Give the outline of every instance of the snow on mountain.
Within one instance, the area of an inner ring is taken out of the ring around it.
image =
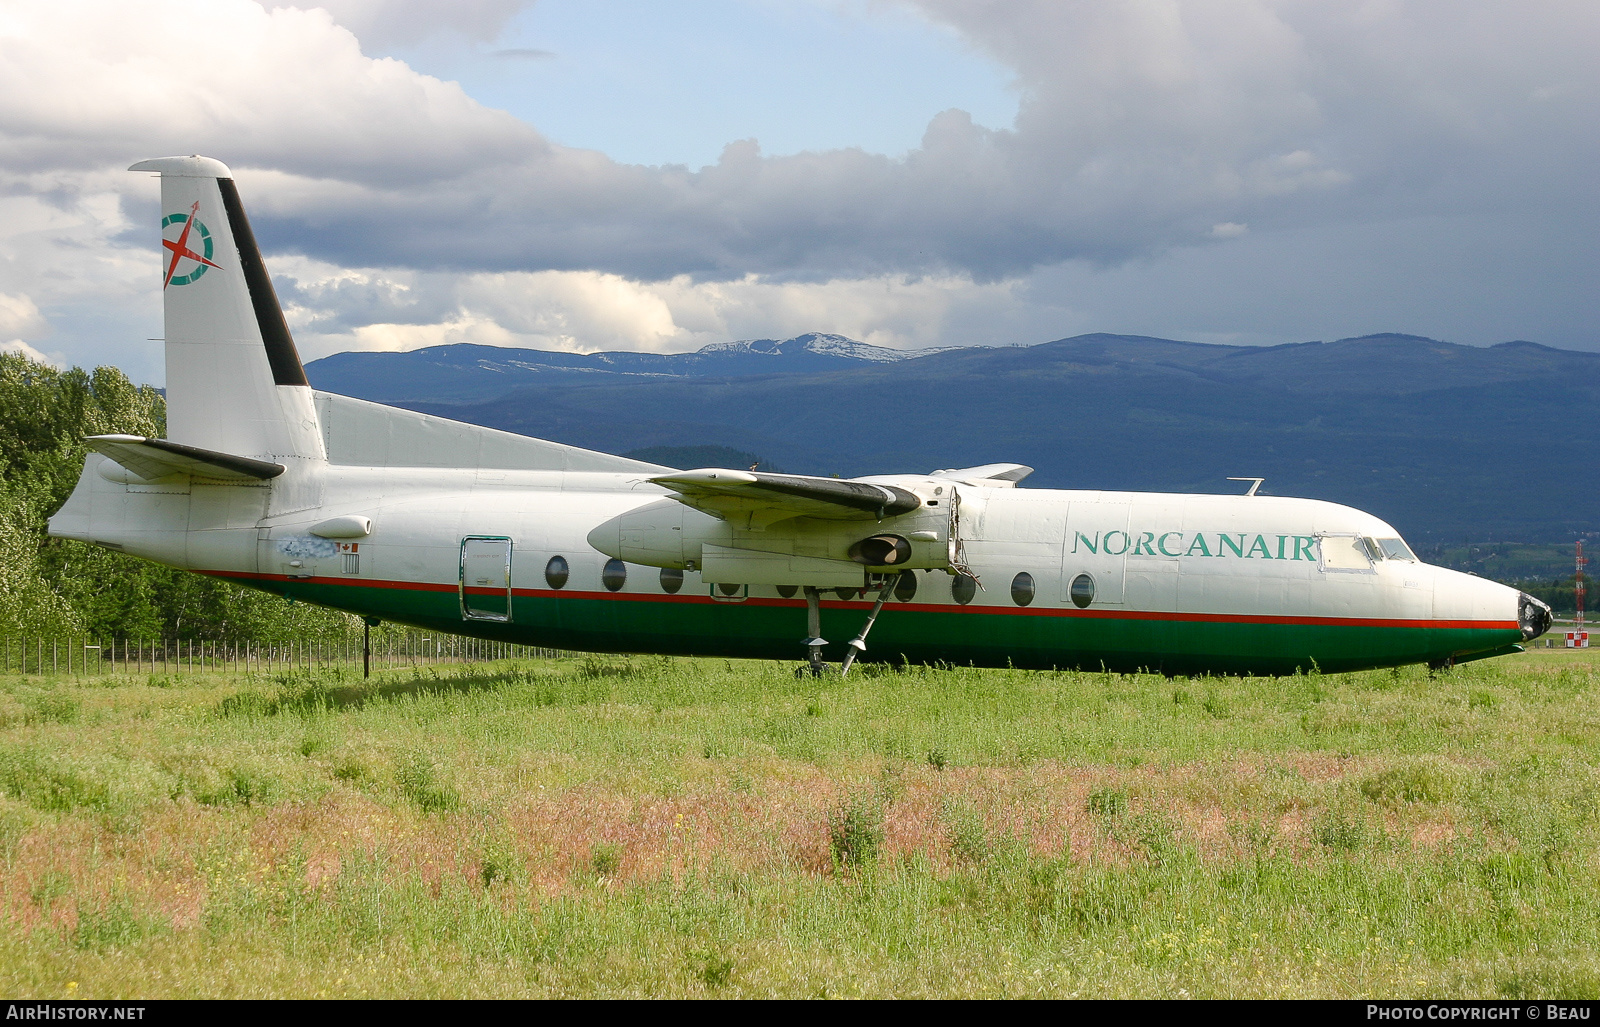
[[[525,382],[556,379],[580,381],[714,377],[740,377],[793,373],[816,373],[902,361],[961,347],[900,350],[863,343],[838,334],[808,333],[787,340],[761,339],[710,344],[696,351],[679,353],[599,352],[589,354],[467,344],[436,346],[403,353],[340,353],[308,364],[307,373],[323,389],[384,401],[409,400],[458,401],[487,398]]]

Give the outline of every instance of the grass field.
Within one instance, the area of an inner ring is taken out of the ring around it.
[[[1221,680],[925,668],[796,681],[790,665],[722,660],[581,658],[388,671],[371,679],[322,674],[0,679],[0,992],[27,997],[514,996],[1600,996],[1600,797],[1596,655],[1557,649],[1467,665],[1432,680],[1421,667],[1341,676]]]

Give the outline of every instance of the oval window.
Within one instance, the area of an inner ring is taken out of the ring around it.
[[[917,579],[914,571],[902,571],[893,592],[895,598],[903,602],[909,602],[915,597],[917,590]]]
[[[717,588],[721,594],[728,597],[732,597],[738,594],[743,587],[741,584],[731,583],[718,583]]]
[[[776,590],[781,597],[786,599],[795,597],[798,590],[798,586],[792,585],[779,585]]]
[[[675,594],[679,592],[684,582],[684,573],[681,569],[671,568],[663,568],[660,573],[660,583],[663,590],[669,594]]]
[[[976,594],[976,582],[971,576],[964,574],[958,574],[952,582],[951,591],[953,599],[959,604],[965,605],[971,602]]]
[[[626,582],[627,570],[625,563],[617,559],[610,559],[604,566],[601,577],[602,583],[609,591],[616,592],[623,588]]]
[[[1034,600],[1036,590],[1034,580],[1029,572],[1019,572],[1014,578],[1011,584],[1011,596],[1015,604],[1019,606],[1027,606]]]
[[[1070,586],[1070,598],[1074,605],[1080,609],[1087,608],[1093,602],[1095,591],[1094,579],[1088,573],[1081,573],[1073,579]]]
[[[569,579],[570,573],[568,562],[563,556],[555,555],[549,561],[545,569],[545,578],[550,588],[558,590],[564,587]]]
[[[835,589],[835,593],[840,600],[849,600],[855,598],[859,593],[859,589],[853,588],[840,587]]]

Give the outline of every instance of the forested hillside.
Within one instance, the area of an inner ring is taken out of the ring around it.
[[[1492,541],[1570,544],[1600,524],[1600,499],[1569,453],[1600,401],[1600,355],[1513,341],[1486,349],[1397,334],[1263,348],[1097,334],[1017,348],[965,348],[888,360],[838,344],[824,367],[804,336],[763,354],[741,353],[736,367],[703,352],[645,366],[613,354],[591,354],[585,367],[557,367],[559,354],[460,346],[407,353],[365,353],[313,362],[306,370],[315,387],[606,452],[713,445],[758,455],[793,472],[854,476],[1006,461],[1032,465],[1031,487],[1216,493],[1236,490],[1228,476],[1265,476],[1262,494],[1321,499],[1357,507],[1385,519],[1421,550]]]
[[[134,385],[116,368],[57,370],[14,354],[0,353],[0,636],[201,639],[224,641],[275,638],[321,638],[357,630],[354,618],[275,598],[214,579],[168,568],[86,544],[46,537],[46,518],[65,501],[77,480],[85,456],[84,436],[119,432],[160,438],[164,433],[164,401],[157,389]]]

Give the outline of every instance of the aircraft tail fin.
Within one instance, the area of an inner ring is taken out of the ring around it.
[[[168,442],[273,461],[326,458],[312,393],[229,169],[221,161],[199,156],[157,158],[136,163],[128,170],[156,172],[161,175],[163,284]]]

